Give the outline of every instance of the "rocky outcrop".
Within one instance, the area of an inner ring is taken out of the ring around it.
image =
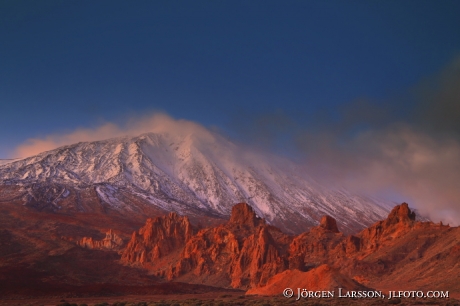
[[[232,207],[231,218],[230,216],[229,224],[239,226],[245,226],[251,228],[261,225],[265,224],[265,221],[257,216],[252,207],[245,203],[239,203]]]
[[[111,230],[109,230],[106,234],[105,238],[101,240],[95,240],[91,237],[84,237],[81,239],[77,241],[77,245],[81,246],[82,247],[90,249],[111,250],[117,251],[120,250],[123,245],[123,241],[121,237],[116,234]]]
[[[181,278],[198,282],[210,279],[214,279],[222,285],[237,288],[247,288],[263,284],[272,276],[286,269],[287,263],[280,255],[278,244],[270,233],[271,229],[263,219],[258,218],[252,208],[244,202],[233,206],[231,218],[228,223],[215,228],[211,228],[202,230],[187,242],[178,262],[170,267],[167,273],[168,279]]]
[[[379,248],[386,243],[407,233],[415,224],[415,213],[410,210],[407,203],[403,203],[393,208],[393,209],[385,220],[379,221],[370,227],[365,229],[359,234],[360,242],[360,248],[363,250],[372,251]]]
[[[339,233],[339,232],[336,221],[335,219],[329,216],[326,215],[322,217],[320,223],[320,227],[324,229],[335,233]]]
[[[402,204],[395,207],[390,213],[386,221],[387,224],[404,223],[412,223],[415,221],[416,217],[415,212],[411,211],[407,203],[402,203]]]
[[[301,235],[293,237],[284,234],[274,227],[267,225],[264,219],[258,217],[252,208],[247,203],[239,203],[233,207],[230,219],[227,223],[216,227],[203,229],[192,235],[193,231],[188,222],[172,213],[166,217],[149,219],[143,228],[134,233],[122,255],[122,262],[129,264],[138,264],[167,279],[187,282],[213,284],[211,285],[245,289],[263,286],[273,276],[289,268],[305,271],[326,263],[335,264],[335,259],[359,249],[359,239],[355,237],[348,240],[338,230],[336,220],[326,215],[321,220],[320,225]],[[167,261],[162,261],[161,257],[167,257]]]
[[[285,261],[280,255],[277,245],[273,238],[270,234],[266,226],[260,226],[254,234],[245,239],[242,247],[236,260],[232,266],[231,281],[231,286],[235,288],[248,288],[258,286],[265,283],[272,276],[282,271],[287,268]]]
[[[141,228],[138,232],[134,232],[127,246],[123,251],[121,261],[126,264],[135,264],[148,266],[157,260],[183,248],[185,244],[192,236],[195,230],[190,223],[188,217],[179,217],[176,213],[172,212],[165,216],[152,219],[147,219],[145,226]]]
[[[340,258],[344,257],[346,254],[346,245],[345,236],[341,233],[338,230],[335,219],[329,216],[323,216],[319,226],[312,228],[308,231],[295,237],[294,238],[289,246],[289,269],[297,269],[301,271],[307,271],[322,264],[333,264]]]
[[[132,238],[122,255],[122,262],[129,264],[138,264],[155,274],[166,279],[182,282],[243,289],[251,289],[248,293],[259,294],[280,294],[279,288],[286,287],[324,290],[339,287],[349,290],[356,290],[365,286],[375,288],[382,283],[387,288],[393,288],[392,278],[385,278],[389,271],[399,271],[405,283],[413,281],[412,276],[416,272],[406,273],[406,268],[420,269],[418,262],[423,262],[428,267],[425,272],[432,280],[437,274],[431,274],[438,258],[448,258],[453,267],[460,256],[459,247],[460,243],[458,229],[454,230],[447,226],[443,226],[429,222],[415,222],[415,215],[405,203],[395,207],[386,219],[377,223],[355,235],[346,236],[339,231],[336,220],[325,215],[318,226],[310,228],[307,232],[294,237],[284,234],[276,228],[266,224],[264,219],[258,218],[252,208],[243,202],[233,206],[231,219],[225,224],[215,227],[206,228],[196,232],[185,217],[179,217],[175,214],[148,220],[145,226],[133,234]],[[445,241],[437,239],[441,234],[450,236]]]

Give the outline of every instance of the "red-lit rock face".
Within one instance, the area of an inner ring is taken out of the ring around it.
[[[171,214],[162,218],[149,219],[144,227],[133,235],[122,256],[122,261],[126,264],[142,266],[160,277],[170,280],[252,290],[248,293],[261,294],[279,294],[279,285],[311,286],[320,290],[328,290],[333,287],[339,286],[353,290],[366,287],[391,289],[397,287],[398,281],[391,281],[397,274],[400,284],[406,283],[412,279],[421,265],[426,265],[425,274],[428,281],[421,283],[417,280],[422,287],[435,283],[446,277],[437,267],[433,258],[442,257],[456,267],[454,262],[459,259],[460,232],[458,228],[452,228],[427,222],[415,222],[415,215],[405,203],[395,207],[386,219],[377,223],[355,235],[346,236],[338,230],[336,221],[332,217],[323,216],[319,225],[298,236],[288,236],[258,217],[250,206],[242,202],[234,206],[230,220],[226,224],[195,231],[186,218]],[[304,278],[321,279],[325,281],[309,282],[305,283]],[[453,289],[459,286],[453,280],[448,282]]]
[[[122,256],[122,262],[129,264],[130,263],[153,263],[158,259],[166,256],[177,249],[182,248],[192,235],[194,230],[187,217],[180,217],[175,213],[172,212],[165,216],[147,220],[146,224],[138,232],[134,232],[127,246],[124,250]]]
[[[337,224],[335,219],[329,216],[326,215],[322,217],[320,223],[320,227],[326,230],[328,230],[335,233],[339,233],[339,231],[337,227]]]
[[[176,279],[196,282],[214,279],[214,285],[231,286],[237,288],[248,288],[263,283],[270,277],[286,268],[286,261],[280,257],[277,243],[270,232],[274,231],[282,238],[288,237],[278,230],[267,225],[263,219],[258,218],[252,208],[243,202],[233,207],[230,220],[227,224],[212,228],[203,229],[193,235],[194,231],[186,217],[178,217],[174,214],[153,220],[149,219],[144,227],[133,235],[122,255],[122,261],[128,264],[139,264],[171,280]],[[164,262],[159,259],[173,253],[173,262],[167,266],[159,267]]]
[[[244,203],[240,203],[233,206],[231,216],[229,222],[230,224],[237,225],[244,225],[250,227],[254,227],[261,224],[265,223],[263,220],[257,217],[254,211],[248,204]]]

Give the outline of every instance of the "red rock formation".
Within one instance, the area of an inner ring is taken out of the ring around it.
[[[201,230],[194,235],[190,224],[186,218],[179,218],[175,213],[165,217],[148,220],[145,226],[133,235],[122,255],[122,261],[126,264],[138,264],[166,278],[195,283],[204,283],[219,286],[241,288],[247,288],[264,283],[272,276],[287,268],[287,260],[281,255],[280,246],[286,246],[290,241],[287,235],[283,234],[277,229],[267,225],[263,219],[257,217],[252,208],[244,202],[233,206],[231,218],[226,224]]]
[[[149,218],[144,226],[138,232],[134,232],[127,246],[122,253],[122,262],[128,264],[139,264],[143,265],[151,263],[154,264],[156,260],[168,255],[173,252],[182,249],[185,244],[193,234],[194,230],[187,217],[179,217],[176,213],[172,212],[166,216],[158,217],[153,219]]]
[[[326,230],[328,230],[335,233],[339,233],[339,231],[337,227],[337,224],[335,219],[329,216],[326,215],[322,217],[320,223],[320,227]]]
[[[82,247],[90,249],[111,250],[116,250],[114,251],[120,250],[123,244],[123,241],[121,237],[116,234],[111,230],[109,230],[106,234],[105,238],[101,240],[95,240],[91,237],[84,237],[78,241],[77,240],[77,245],[81,246]]]
[[[403,204],[396,206],[390,213],[387,219],[379,221],[370,227],[363,230],[359,235],[361,242],[361,249],[364,250],[373,251],[379,248],[384,244],[407,233],[415,224],[415,213],[410,210],[407,203],[403,203]]]
[[[244,203],[240,203],[233,206],[231,215],[229,223],[238,226],[245,226],[251,228],[260,225],[265,224],[265,221],[257,216],[253,210],[248,204]]]
[[[283,258],[280,256],[277,245],[273,238],[270,234],[267,226],[260,226],[257,230],[257,232],[247,238],[244,242],[237,259],[232,266],[231,281],[231,286],[235,288],[243,288],[254,287],[264,283],[272,276],[286,269],[286,265]]]
[[[171,266],[167,274],[169,279],[180,278],[185,280],[198,282],[213,279],[215,284],[237,288],[247,288],[265,283],[268,278],[286,268],[286,262],[280,255],[277,243],[270,232],[274,230],[281,240],[287,236],[265,224],[263,219],[258,218],[250,206],[245,203],[241,203],[233,206],[231,218],[228,223],[215,228],[205,229],[200,232],[189,240],[181,254],[181,258],[176,264]]]
[[[325,215],[321,220],[320,225],[310,229],[311,230],[295,237],[289,247],[289,269],[297,269],[301,271],[305,271],[323,264],[333,264],[340,258],[342,258],[346,255],[347,243],[343,234],[338,231],[335,219]],[[348,249],[352,248],[348,245]]]
[[[122,261],[131,264],[138,264],[167,279],[191,283],[199,283],[221,287],[231,287],[243,289],[258,288],[255,294],[280,293],[276,286],[286,285],[327,290],[333,286],[352,289],[362,286],[351,279],[373,288],[400,289],[392,287],[411,282],[424,286],[419,278],[413,278],[418,268],[432,283],[444,284],[444,279],[448,280],[449,290],[460,289],[454,279],[460,269],[456,263],[460,258],[460,229],[427,222],[415,222],[415,215],[405,203],[395,207],[386,219],[357,234],[348,237],[338,231],[337,224],[333,218],[326,216],[321,219],[321,224],[300,235],[293,237],[284,234],[258,217],[249,205],[240,202],[232,210],[232,216],[226,224],[201,230],[195,234],[186,218],[181,218],[174,214],[161,218],[149,219],[144,227],[135,233],[123,253]],[[451,266],[454,272],[446,276],[439,267],[438,259],[442,259]],[[307,277],[326,280],[314,283],[298,283]]]

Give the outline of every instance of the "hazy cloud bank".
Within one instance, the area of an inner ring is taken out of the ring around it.
[[[460,57],[435,76],[423,81],[399,96],[387,101],[375,101],[363,98],[352,101],[335,110],[320,111],[313,114],[306,114],[302,120],[282,112],[259,115],[247,114],[243,122],[235,122],[234,126],[241,126],[252,132],[245,134],[247,141],[269,149],[289,142],[297,149],[295,156],[303,162],[311,176],[334,188],[344,188],[379,196],[398,202],[406,201],[413,207],[437,221],[441,220],[456,225],[460,225]]]
[[[305,154],[307,162],[314,175],[333,184],[356,190],[390,197],[406,201],[435,220],[443,220],[452,224],[460,225],[460,57],[437,76],[419,83],[406,98],[394,102],[390,101],[384,104],[374,104],[364,101],[351,103],[342,113],[342,120],[335,124],[316,129],[320,132],[301,131],[296,138],[296,143]]]

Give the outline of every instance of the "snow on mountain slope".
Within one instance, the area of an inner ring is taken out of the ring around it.
[[[337,219],[340,228],[347,232],[357,230],[385,217],[389,211],[387,204],[372,198],[351,194],[342,190],[329,190],[308,177],[306,172],[295,164],[282,158],[243,149],[217,134],[208,131],[197,133],[192,130],[188,133],[146,133],[136,137],[124,137],[92,142],[83,142],[62,147],[0,166],[0,185],[20,185],[32,197],[36,198],[33,189],[53,195],[45,197],[57,210],[61,209],[60,203],[73,189],[94,188],[101,202],[109,205],[112,209],[134,213],[135,209],[126,195],[134,195],[147,203],[165,210],[186,214],[192,212],[224,217],[230,215],[231,207],[236,203],[244,201],[251,205],[259,215],[270,223],[290,232],[301,232],[309,226],[317,224],[322,215],[327,214]],[[46,186],[54,186],[52,190]]]

